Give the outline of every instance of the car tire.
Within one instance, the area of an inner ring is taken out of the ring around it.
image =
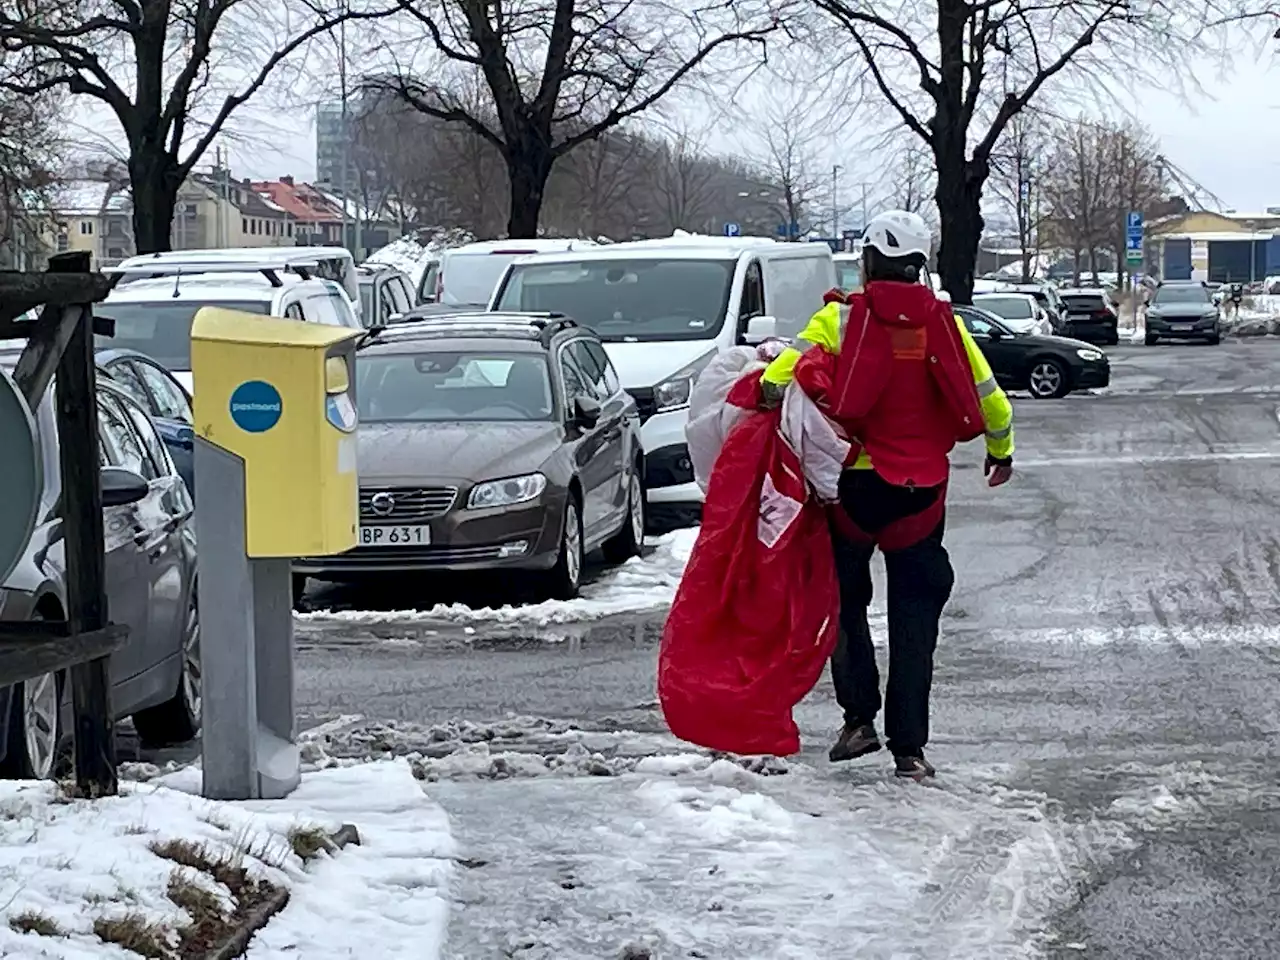
[[[1038,399],[1060,398],[1066,396],[1071,390],[1070,376],[1067,367],[1060,361],[1052,357],[1040,357],[1033,361],[1027,387],[1033,398]]]
[[[56,778],[65,773],[71,757],[71,739],[62,729],[61,715],[62,693],[66,682],[56,674],[46,674],[40,677],[16,684],[12,688],[4,757],[0,764],[0,779],[40,780]]]
[[[1211,336],[1206,341],[1208,345],[1215,346],[1220,345],[1221,341],[1221,334],[1216,333]]]
[[[636,463],[628,480],[628,495],[626,513],[623,525],[619,532],[603,544],[602,551],[606,560],[610,563],[620,563],[642,554],[644,543],[644,534],[647,517],[645,507],[645,494],[640,464]]]
[[[1149,346],[1156,345],[1159,339],[1155,334],[1147,333],[1144,339],[1145,345]]]
[[[566,502],[558,555],[555,565],[547,574],[545,593],[550,599],[563,600],[575,599],[579,595],[584,557],[583,542],[583,528],[580,505],[577,496],[571,493]]]
[[[171,746],[186,743],[198,736],[201,725],[202,683],[200,654],[200,627],[196,588],[193,584],[186,618],[183,624],[182,647],[180,652],[181,668],[177,690],[169,700],[134,714],[132,719],[140,741],[147,747]]]

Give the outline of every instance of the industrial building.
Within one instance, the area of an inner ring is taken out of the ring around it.
[[[1216,283],[1235,282],[1257,282],[1280,274],[1280,207],[1273,207],[1261,214],[1244,214],[1233,211],[1221,213],[1198,211],[1148,221],[1146,225],[1145,261],[1147,273],[1163,280],[1198,280]]]

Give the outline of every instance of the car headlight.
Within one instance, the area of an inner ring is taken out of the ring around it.
[[[655,404],[655,412],[661,413],[687,408],[689,404],[694,384],[702,371],[716,355],[716,351],[712,350],[675,373],[653,388],[653,397]]]
[[[1218,313],[1215,309],[1214,311],[1208,311],[1203,315],[1202,319],[1215,319],[1218,317]]]
[[[468,500],[468,508],[483,508],[515,505],[535,499],[546,489],[547,478],[539,472],[526,475],[480,483],[472,488]]]
[[[1081,348],[1076,351],[1078,357],[1086,361],[1097,361],[1102,359],[1104,355],[1101,351],[1088,348]]]

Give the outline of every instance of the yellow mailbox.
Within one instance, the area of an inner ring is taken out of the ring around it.
[[[355,547],[358,534],[357,418],[353,379],[357,330],[251,314],[209,306],[196,313],[191,332],[196,436],[242,459],[244,467],[244,538],[247,557],[274,558],[333,555]],[[202,487],[197,479],[199,501],[217,494]]]

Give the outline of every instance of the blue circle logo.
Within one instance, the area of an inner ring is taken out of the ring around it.
[[[272,385],[264,381],[248,381],[239,385],[233,392],[230,399],[230,414],[234,423],[246,432],[257,433],[268,431],[278,423],[282,414],[282,398],[278,390]]]

